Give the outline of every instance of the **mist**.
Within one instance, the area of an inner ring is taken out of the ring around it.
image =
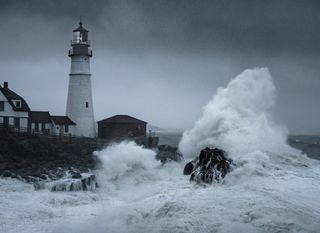
[[[128,114],[146,121],[150,124],[166,128],[187,129],[201,116],[203,107],[212,97],[220,86],[225,86],[233,78],[247,68],[268,67],[273,78],[276,89],[276,103],[272,110],[275,121],[285,122],[291,133],[300,134],[320,134],[320,125],[318,121],[320,114],[319,102],[320,98],[319,42],[320,38],[318,10],[320,6],[317,1],[248,1],[242,2],[220,1],[38,1],[0,1],[2,7],[0,8],[1,52],[0,57],[1,83],[8,80],[10,88],[25,98],[32,110],[48,110],[52,114],[65,115],[70,60],[67,55],[73,30],[77,27],[81,14],[84,27],[88,29],[93,51],[91,66],[94,106],[96,121],[117,114]]]

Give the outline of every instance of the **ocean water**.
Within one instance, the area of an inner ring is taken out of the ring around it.
[[[104,166],[96,172],[100,186],[95,192],[66,192],[56,193],[45,190],[35,191],[32,186],[13,179],[0,179],[0,232],[11,233],[22,232],[35,233],[42,232],[65,233],[154,232],[306,232],[320,233],[320,161],[311,159],[299,150],[292,147],[287,143],[288,131],[285,127],[274,122],[269,114],[276,98],[276,90],[268,70],[259,68],[245,71],[230,81],[227,87],[221,88],[203,109],[202,117],[195,123],[193,128],[183,133],[182,138],[177,134],[169,134],[161,140],[177,144],[185,156],[186,161],[195,157],[203,146],[219,147],[225,150],[237,165],[231,173],[227,175],[223,182],[205,186],[189,183],[189,177],[182,174],[185,162],[177,163],[173,162],[162,165],[154,159],[155,152],[141,147],[132,142],[117,143],[97,153]],[[292,138],[294,143],[304,145],[302,139]]]

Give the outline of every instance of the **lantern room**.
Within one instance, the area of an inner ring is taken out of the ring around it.
[[[82,26],[82,22],[80,20],[79,27],[74,30],[73,31],[73,38],[72,43],[75,44],[89,44],[88,35],[88,31]]]
[[[72,47],[69,51],[69,57],[78,56],[87,56],[92,57],[92,52],[93,51],[89,50],[90,45],[90,41],[88,39],[88,30],[86,30],[82,25],[82,23],[81,20],[77,29],[73,30],[73,37],[71,41],[71,45]]]

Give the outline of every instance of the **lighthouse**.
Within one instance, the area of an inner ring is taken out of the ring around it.
[[[94,116],[92,94],[91,82],[90,65],[90,59],[92,56],[92,52],[89,48],[90,46],[90,42],[88,39],[88,32],[82,25],[81,19],[79,25],[73,32],[73,37],[71,41],[71,48],[69,51],[69,56],[71,59],[71,67],[69,77],[68,97],[67,100],[66,114],[70,119],[76,123],[75,132],[73,133],[77,136],[92,137],[96,137],[96,130]]]

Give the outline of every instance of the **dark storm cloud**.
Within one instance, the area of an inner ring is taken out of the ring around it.
[[[76,27],[81,14],[85,25],[90,32],[93,54],[92,67],[96,117],[100,119],[109,115],[119,113],[130,113],[155,124],[178,128],[189,127],[200,114],[201,108],[211,97],[218,86],[223,85],[244,69],[259,66],[269,66],[278,90],[278,101],[275,111],[277,116],[288,125],[293,132],[312,133],[319,133],[320,71],[319,67],[320,47],[320,1],[273,0],[269,1],[252,0],[242,1],[223,0],[219,1],[85,1],[40,0],[36,1],[0,1],[0,68],[3,76],[0,80],[8,79],[17,90],[24,94],[34,108],[48,109],[59,114],[64,114],[69,64],[67,54],[72,29]],[[47,94],[53,88],[56,95]],[[40,88],[32,92],[35,85]],[[165,110],[159,115],[159,108]],[[108,100],[117,99],[116,103]],[[130,95],[131,103],[127,102]]]
[[[6,17],[10,16],[13,19],[21,16],[35,20],[37,24],[47,25],[47,31],[54,30],[56,26],[61,29],[60,33],[54,31],[58,40],[58,36],[68,30],[74,21],[78,20],[80,14],[84,19],[94,30],[95,36],[113,46],[120,46],[137,48],[137,46],[176,49],[226,49],[235,52],[244,50],[251,53],[262,52],[282,52],[287,50],[303,52],[315,53],[319,50],[320,32],[319,28],[320,22],[319,10],[320,6],[320,1],[259,1],[255,0],[239,1],[223,0],[215,1],[76,1],[37,1],[1,1],[1,15]],[[30,30],[27,34],[36,33],[32,24],[25,21],[17,26]],[[1,24],[5,24],[3,18]]]

